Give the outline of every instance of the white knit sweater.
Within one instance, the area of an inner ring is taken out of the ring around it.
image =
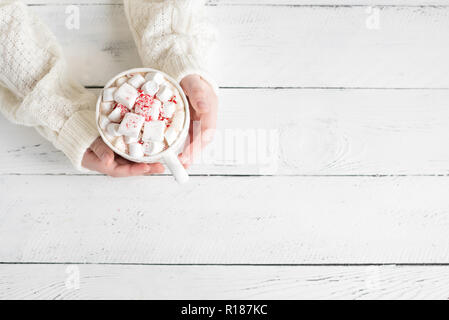
[[[12,122],[34,127],[46,138],[67,155],[77,169],[81,169],[81,162],[85,152],[98,135],[95,123],[94,106],[97,98],[70,77],[62,51],[48,28],[21,3],[0,1],[0,111]],[[179,80],[190,74],[198,74],[207,79],[205,62],[207,54],[214,41],[214,34],[206,23],[203,11],[204,0],[125,0],[124,5],[131,29],[144,65],[162,70]]]

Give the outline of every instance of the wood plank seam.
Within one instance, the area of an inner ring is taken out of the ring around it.
[[[434,87],[430,88],[418,87],[356,87],[336,87],[328,86],[324,87],[288,86],[241,86],[237,87],[227,86],[219,86],[219,89],[224,90],[380,90],[417,90],[438,90],[440,91],[449,90],[449,87]],[[96,86],[85,86],[86,89],[99,90],[103,89],[103,86],[98,85]]]
[[[249,7],[275,7],[298,8],[362,8],[366,7],[387,8],[445,8],[449,7],[449,5],[441,4],[419,4],[415,5],[409,4],[371,4],[373,5],[367,4],[287,4],[265,3],[212,3],[210,2],[205,5],[211,7],[239,6]],[[74,1],[70,3],[28,3],[28,6],[32,7],[53,6],[65,6],[69,5],[86,6],[124,6],[120,3],[109,3],[111,4],[103,3],[78,3]]]
[[[95,262],[78,262],[74,261],[60,262],[35,262],[31,261],[21,262],[0,261],[0,266],[5,265],[70,265],[102,266],[172,266],[189,267],[193,266],[204,267],[281,267],[279,266],[288,267],[448,267],[449,263],[375,263],[377,262],[369,263],[291,263],[284,263],[280,264],[272,263],[196,263],[136,263],[116,262],[118,263],[108,262],[103,263]]]

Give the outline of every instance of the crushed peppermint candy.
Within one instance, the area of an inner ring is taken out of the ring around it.
[[[124,101],[129,101],[126,90],[122,90],[112,102],[109,102],[114,108],[102,108],[100,116],[102,131],[110,124],[115,126],[117,133],[114,141],[110,141],[113,146],[117,138],[121,139],[125,145],[115,148],[117,152],[126,153],[132,158],[138,160],[143,160],[140,155],[142,150],[137,145],[144,145],[154,146],[151,148],[146,148],[145,157],[160,153],[171,146],[178,138],[183,129],[178,125],[174,125],[173,119],[176,117],[181,120],[185,118],[185,111],[178,105],[184,106],[179,98],[179,93],[175,87],[160,73],[148,72],[150,73],[134,73],[123,78],[123,82],[114,82],[119,88],[123,86],[131,91],[128,84],[124,80],[132,78],[141,79],[145,78],[148,81],[141,85],[136,82],[134,90],[137,97],[134,103],[131,102],[128,107]],[[153,91],[144,90],[150,86],[152,79],[158,79],[162,88],[153,95]],[[145,133],[145,128],[149,129],[158,122],[158,135]],[[159,101],[159,93],[161,98],[174,92],[175,93],[169,100]],[[118,103],[119,99],[123,103]]]
[[[154,97],[151,96],[143,93],[141,93],[134,106],[134,112],[144,117],[147,122],[152,120],[151,119],[151,108],[154,103]]]
[[[176,95],[175,95],[167,102],[170,102],[176,104],[177,104],[176,97]]]

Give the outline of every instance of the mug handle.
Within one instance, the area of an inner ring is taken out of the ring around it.
[[[187,183],[189,180],[189,176],[186,170],[175,153],[173,151],[169,150],[170,151],[167,151],[163,157],[165,163],[169,169],[172,173],[175,179],[178,183],[183,184]]]

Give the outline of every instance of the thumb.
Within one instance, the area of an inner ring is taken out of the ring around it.
[[[184,89],[194,110],[201,114],[202,113],[206,113],[210,111],[210,103],[208,103],[208,94],[206,84],[202,81],[200,77],[193,78],[185,84]]]
[[[113,161],[114,157],[113,151],[103,142],[101,138],[97,138],[91,146],[90,148],[94,153],[103,163],[108,164],[112,161]]]

